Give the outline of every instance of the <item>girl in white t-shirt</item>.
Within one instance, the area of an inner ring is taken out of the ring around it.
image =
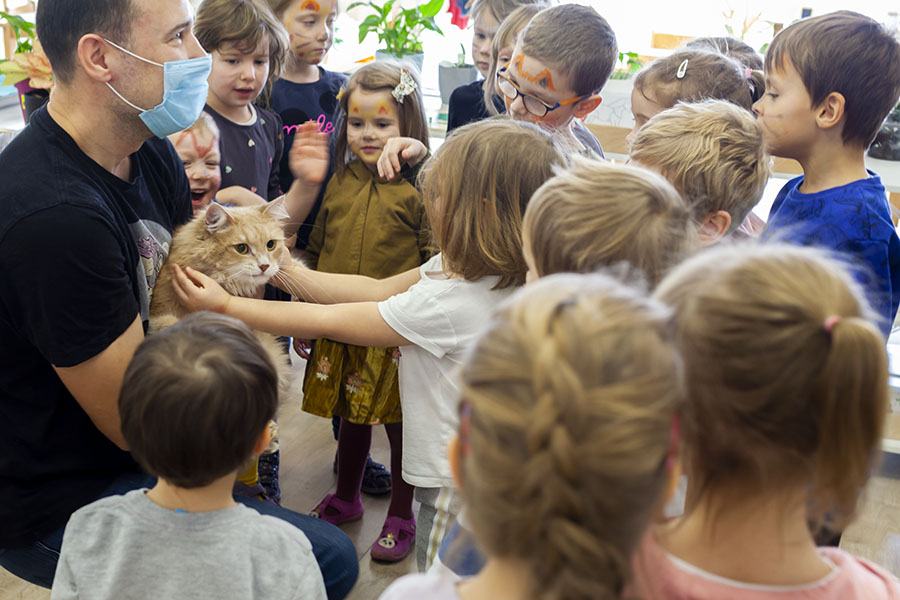
[[[783,245],[717,247],[686,261],[658,285],[655,298],[675,308],[675,336],[685,364],[687,399],[682,412],[682,458],[688,482],[685,516],[652,529],[635,560],[635,596],[643,599],[698,600],[725,598],[736,600],[880,600],[900,598],[900,582],[878,566],[833,547],[817,547],[812,530],[838,532],[853,519],[856,503],[877,458],[888,406],[888,370],[885,343],[862,291],[844,266],[818,250]]]
[[[231,297],[208,277],[190,269],[175,269],[180,299],[191,310],[216,310],[242,319],[255,329],[303,338],[322,338],[363,346],[400,346],[399,382],[403,419],[403,479],[417,487],[416,498],[421,502],[417,531],[415,521],[390,530],[387,521],[378,544],[417,543],[417,560],[423,570],[430,563],[460,506],[445,450],[458,425],[456,372],[465,354],[488,321],[496,305],[524,281],[527,268],[522,254],[521,223],[530,195],[567,159],[554,137],[536,127],[510,121],[482,121],[459,129],[443,144],[420,174],[426,211],[440,253],[420,267],[382,281],[355,275],[332,274],[291,267],[283,268],[274,279],[288,291],[310,303],[281,303]],[[400,171],[390,154],[407,145],[403,137],[387,144],[378,165],[381,173]]]
[[[449,448],[451,465],[466,503],[466,520],[488,561],[475,577],[457,581],[445,573],[412,575],[398,580],[382,595],[382,600],[537,599],[596,600],[620,598],[629,578],[630,561],[665,494],[677,448],[677,430],[672,418],[682,398],[681,365],[674,348],[670,310],[639,292],[603,275],[556,274],[529,285],[499,310],[463,366],[460,432]]]

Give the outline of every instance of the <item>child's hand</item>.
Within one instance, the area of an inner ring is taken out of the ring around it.
[[[204,274],[187,267],[183,270],[177,265],[173,265],[173,276],[174,290],[181,304],[191,312],[195,312],[203,310],[208,310],[225,314],[231,296],[217,282]]]
[[[426,146],[417,139],[405,137],[397,137],[388,139],[377,162],[378,175],[387,180],[392,180],[395,174],[400,172],[404,163],[414,166],[424,159],[428,151]]]
[[[319,185],[324,181],[327,175],[330,157],[329,139],[327,133],[319,133],[317,124],[311,120],[300,125],[296,132],[289,156],[290,169],[294,177],[309,185]]]
[[[216,195],[216,200],[222,204],[229,204],[242,207],[251,206],[258,206],[266,204],[266,200],[261,196],[241,186],[233,185],[218,191]]]

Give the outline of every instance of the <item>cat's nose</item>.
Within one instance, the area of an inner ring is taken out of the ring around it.
[[[262,272],[264,272],[268,269],[270,265],[268,264],[260,264],[259,267]]]

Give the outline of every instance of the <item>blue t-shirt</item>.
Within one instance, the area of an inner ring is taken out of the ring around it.
[[[869,170],[870,177],[841,186],[810,194],[800,193],[798,189],[803,180],[802,176],[790,180],[781,190],[773,203],[767,226],[762,235],[763,240],[775,239],[807,246],[815,246],[839,252],[849,261],[856,280],[863,285],[873,309],[884,319],[878,325],[884,334],[888,336],[900,302],[900,240],[891,219],[891,212],[880,177]]]
[[[280,184],[283,191],[287,192],[294,179],[289,166],[289,154],[295,133],[300,124],[311,120],[317,122],[319,131],[331,134],[332,149],[338,126],[337,120],[339,107],[337,96],[348,80],[346,75],[328,71],[319,67],[319,80],[311,83],[297,83],[282,79],[276,80],[273,86],[270,102],[271,107],[281,118],[283,130],[284,148],[279,171]],[[314,206],[298,233],[298,247],[304,248],[317,215],[328,179],[323,184]],[[329,178],[331,174],[331,166],[329,166]]]

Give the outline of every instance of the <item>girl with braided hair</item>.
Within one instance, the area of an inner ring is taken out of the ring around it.
[[[680,363],[671,341],[670,313],[664,306],[603,275],[558,274],[529,285],[500,309],[462,368],[460,433],[449,447],[451,466],[466,502],[467,520],[488,560],[479,574],[460,583],[443,574],[411,575],[393,583],[381,600],[477,598],[595,600],[619,598],[629,579],[631,557],[673,479],[669,466],[674,444],[673,416],[681,400]]]
[[[853,519],[856,502],[874,466],[888,409],[888,373],[885,340],[872,320],[877,320],[847,268],[817,249],[775,244],[763,246],[733,246],[708,250],[683,263],[661,282],[654,297],[675,308],[675,339],[684,361],[687,399],[681,413],[683,432],[682,460],[689,481],[685,516],[652,529],[635,560],[635,595],[642,599],[693,600],[724,598],[735,600],[876,600],[900,597],[900,582],[884,569],[833,547],[817,547],[812,531],[822,528],[838,532]]]

